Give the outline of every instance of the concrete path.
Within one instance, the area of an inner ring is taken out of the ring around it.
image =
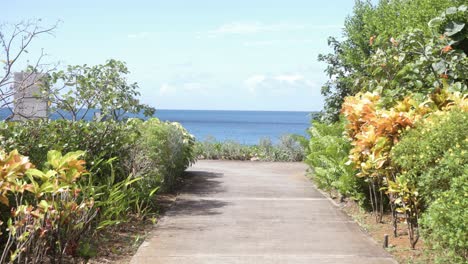
[[[131,263],[198,264],[248,264],[276,263],[274,264],[347,263],[373,264],[378,263],[397,263],[384,250],[360,230],[357,224],[353,222],[320,193],[314,187],[304,175],[307,167],[300,163],[273,163],[222,161],[200,161],[189,170],[189,182],[178,197],[174,205],[160,221],[148,239],[141,246]]]

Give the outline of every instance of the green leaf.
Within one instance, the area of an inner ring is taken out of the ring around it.
[[[457,11],[457,7],[450,7],[446,9],[445,14],[448,15],[455,14]]]
[[[61,152],[54,150],[52,150],[47,153],[47,160],[50,165],[55,168],[59,166],[58,165],[62,156]]]
[[[26,171],[26,174],[30,176],[38,178],[42,180],[43,179],[46,177],[46,174],[43,172],[37,169],[29,169],[30,170]]]
[[[450,21],[447,25],[445,29],[445,34],[450,37],[458,33],[463,30],[464,26],[465,28],[465,23],[461,23],[454,21]]]
[[[445,21],[444,19],[440,17],[436,17],[429,21],[428,26],[431,27],[436,27],[438,26]]]
[[[62,160],[65,161],[77,160],[78,159],[86,153],[83,151],[76,151],[74,152],[70,152],[68,153],[64,156],[63,156]]]
[[[445,61],[441,61],[443,60],[440,61],[432,64],[432,66],[437,73],[440,74],[444,73],[447,70],[446,67]]]
[[[161,187],[157,187],[155,188],[149,193],[149,197],[152,197],[160,188]]]
[[[45,200],[41,200],[38,205],[38,207],[43,208],[41,209],[47,210],[48,206],[49,208],[49,203]]]

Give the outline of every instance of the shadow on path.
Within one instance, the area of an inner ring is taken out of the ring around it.
[[[180,216],[184,215],[191,216],[195,215],[202,216],[209,216],[221,214],[217,209],[221,208],[229,204],[228,202],[208,200],[189,200],[181,199],[176,201],[176,204],[171,211],[167,213],[167,216]]]
[[[185,183],[183,188],[181,190],[181,194],[191,195],[198,196],[205,196],[212,195],[218,193],[225,192],[226,190],[222,185],[222,181],[223,173],[217,173],[202,171],[188,171],[184,176]]]
[[[207,216],[221,214],[217,209],[221,208],[229,204],[228,202],[212,200],[202,200],[203,197],[226,191],[222,185],[221,178],[224,174],[202,171],[190,171],[185,173],[185,181],[184,186],[181,191],[181,195],[177,200],[172,210],[166,213],[169,216],[179,216],[190,215]]]

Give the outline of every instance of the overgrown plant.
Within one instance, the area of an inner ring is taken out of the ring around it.
[[[14,262],[19,263],[42,263],[47,256],[52,263],[62,263],[65,255],[76,255],[81,238],[89,229],[91,222],[97,215],[97,211],[94,206],[94,200],[83,196],[77,182],[86,172],[84,166],[85,161],[77,159],[85,153],[79,151],[69,153],[63,156],[60,152],[50,150],[43,170],[34,169],[26,157],[19,155],[17,151],[13,151],[8,154],[2,153],[0,159],[4,169],[2,178],[8,183],[2,187],[3,197],[8,197],[12,202],[2,199],[2,203],[11,208],[11,215],[7,221],[7,241],[3,247],[0,263]]]
[[[149,184],[149,186],[160,186],[164,190],[168,190],[173,189],[174,185],[185,169],[195,161],[195,156],[193,152],[193,147],[195,143],[195,138],[184,128],[179,123],[173,122],[163,122],[155,118],[153,118],[137,126],[142,133],[136,143],[140,150],[140,154],[147,157],[146,161],[148,165],[141,171],[136,174],[146,174],[143,178],[142,184]]]
[[[362,191],[363,183],[360,179],[355,177],[356,171],[353,165],[347,164],[348,160],[349,152],[352,146],[350,141],[343,137],[345,124],[343,119],[341,122],[332,124],[325,124],[317,121],[313,122],[312,126],[309,130],[310,137],[309,148],[309,153],[305,161],[310,166],[313,171],[312,176],[318,187],[327,191],[338,190],[343,197],[349,197],[354,199],[361,203],[363,202],[364,196]]]
[[[465,165],[463,174],[453,179],[449,190],[440,193],[424,214],[422,220],[423,234],[428,244],[435,249],[436,255],[435,259],[437,263],[449,263],[460,264],[465,263],[468,258],[468,225],[467,221],[468,217],[468,213],[466,209],[468,206],[468,169]]]
[[[340,111],[347,118],[346,135],[352,142],[349,164],[354,164],[358,177],[366,181],[370,200],[376,220],[380,222],[387,200],[392,213],[394,234],[397,235],[397,213],[405,217],[411,247],[415,248],[421,228],[427,239],[436,240],[432,245],[440,256],[437,261],[466,262],[465,239],[460,238],[459,231],[465,231],[465,221],[461,220],[462,204],[455,194],[461,195],[465,187],[458,178],[466,174],[466,113],[468,109],[468,30],[468,8],[464,0],[444,0],[440,1],[420,0],[409,1],[397,0],[393,1],[380,1],[376,4],[366,1],[356,1],[353,15],[346,20],[343,40],[330,39],[329,43],[334,53],[318,57],[329,65],[326,70],[331,80],[325,84],[322,91],[326,98],[323,120],[337,123]],[[311,165],[318,171],[327,164],[330,172],[342,172],[342,166],[330,158],[328,163],[320,163],[320,159],[316,158],[316,163]],[[336,148],[338,142],[334,132],[325,130],[324,135],[317,138],[333,137],[333,141],[322,145]],[[328,179],[324,176],[322,185],[329,186],[335,177]],[[445,204],[442,193],[451,204]]]
[[[359,171],[357,177],[363,177],[368,181],[372,207],[378,223],[380,222],[383,213],[385,197],[383,192],[385,189],[389,199],[393,217],[394,235],[397,235],[397,223],[396,212],[400,211],[406,215],[411,246],[413,249],[419,238],[418,220],[420,216],[420,207],[419,195],[414,182],[398,175],[400,168],[392,163],[391,150],[401,139],[403,132],[413,127],[417,121],[431,114],[441,111],[449,111],[453,109],[467,109],[467,97],[459,93],[451,93],[444,89],[430,95],[421,103],[416,101],[409,96],[390,109],[384,109],[380,96],[371,93],[359,94],[353,97],[348,97],[343,105],[343,112],[348,121],[347,134],[352,141],[353,147],[350,152],[350,159]]]
[[[446,250],[453,256],[466,257],[466,251],[461,250],[460,244],[466,245],[466,240],[457,235],[459,231],[451,232],[450,228],[466,230],[465,225],[455,213],[446,211],[451,207],[460,213],[462,209],[458,207],[460,200],[455,200],[457,204],[451,205],[456,197],[452,197],[456,189],[460,198],[464,196],[462,189],[468,187],[460,182],[454,187],[455,182],[465,178],[468,171],[468,144],[466,131],[468,130],[468,109],[462,110],[456,107],[450,111],[436,112],[407,133],[400,142],[393,148],[391,153],[393,162],[401,169],[397,177],[398,183],[389,185],[389,191],[396,192],[403,192],[399,202],[402,213],[415,215],[407,218],[414,221],[423,220],[423,232],[428,239],[429,243],[433,244],[438,252]],[[444,196],[451,197],[446,200]],[[448,229],[447,223],[451,223]]]
[[[206,159],[240,160],[263,161],[287,161],[291,162],[304,160],[306,149],[305,143],[308,140],[304,137],[299,135],[283,135],[277,144],[275,144],[268,138],[260,138],[258,145],[245,145],[235,141],[231,140],[220,142],[213,138],[208,138],[205,140],[200,142],[196,142],[195,147],[195,152],[198,159]]]
[[[348,121],[346,132],[351,141],[353,147],[350,152],[350,161],[354,163],[356,167],[359,171],[357,176],[362,177],[368,182],[370,199],[373,211],[377,222],[381,222],[383,213],[385,200],[382,188],[387,185],[387,180],[394,180],[394,169],[390,163],[389,152],[394,144],[398,142],[402,132],[406,129],[412,127],[418,115],[413,111],[411,111],[411,99],[408,98],[395,108],[390,110],[385,110],[380,107],[381,99],[378,94],[365,93],[352,97],[348,97],[343,105],[343,113]]]
[[[361,81],[367,83],[374,88],[380,90],[382,86],[389,90],[384,93],[392,93],[388,86],[396,89],[411,90],[415,92],[420,89],[427,89],[434,86],[421,85],[424,80],[418,80],[418,73],[422,77],[431,75],[431,61],[436,63],[440,61],[432,56],[440,52],[439,44],[433,46],[427,45],[431,41],[436,44],[440,35],[444,34],[445,26],[450,24],[451,16],[446,20],[434,35],[433,28],[427,25],[430,20],[438,16],[448,8],[465,4],[466,0],[416,0],[410,1],[402,0],[373,2],[365,0],[357,0],[352,15],[346,19],[343,31],[343,38],[339,40],[333,37],[329,39],[328,44],[332,49],[332,53],[319,55],[319,60],[327,64],[326,72],[330,78],[322,88],[322,93],[325,97],[325,105],[322,118],[333,123],[337,121],[344,98],[361,92],[367,84],[355,85]],[[392,92],[399,100],[407,94]],[[405,46],[407,51],[414,50],[405,54],[398,52]],[[446,54],[459,62],[461,58]],[[458,19],[459,23],[467,23]],[[398,46],[398,42],[406,42]],[[418,59],[425,59],[419,63]],[[420,55],[411,53],[415,51]],[[454,50],[459,47],[453,46]]]
[[[193,147],[195,139],[180,124],[165,122],[154,119],[146,121],[131,119],[125,122],[74,122],[63,120],[49,121],[33,120],[21,123],[0,123],[1,146],[9,151],[17,149],[29,155],[34,164],[39,164],[37,169],[22,170],[15,174],[5,170],[12,178],[11,183],[0,180],[0,201],[4,203],[9,201],[16,210],[10,225],[8,221],[10,217],[10,207],[0,205],[0,221],[4,222],[0,240],[6,243],[3,260],[9,262],[10,254],[20,262],[43,261],[48,258],[59,261],[65,255],[78,255],[87,244],[80,244],[81,237],[86,234],[89,240],[88,227],[92,230],[114,227],[135,217],[144,218],[154,204],[154,194],[158,191],[172,189],[185,169],[194,161]],[[55,178],[75,170],[70,168],[62,168],[61,166],[79,166],[79,172],[72,181]],[[62,157],[58,151],[48,152],[55,148],[61,151],[70,151],[82,148],[87,152],[73,152]],[[7,160],[30,162],[18,153]],[[88,165],[79,160],[73,161],[77,154],[89,160]],[[38,234],[39,229],[47,231],[53,238]],[[12,183],[21,184],[21,188],[10,188]],[[41,200],[35,196],[36,192],[41,192]],[[19,201],[10,201],[17,194]],[[59,216],[66,224],[54,218]],[[14,233],[5,232],[11,227]],[[73,229],[65,224],[76,225]],[[67,220],[68,215],[74,219]],[[71,158],[68,163],[63,161]],[[22,168],[15,165],[14,169]],[[49,182],[55,182],[52,187]]]

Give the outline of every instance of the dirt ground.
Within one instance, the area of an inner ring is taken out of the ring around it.
[[[95,239],[97,246],[96,247],[97,253],[96,257],[90,259],[88,263],[95,264],[103,264],[107,263],[120,264],[129,263],[132,257],[149,234],[153,230],[154,226],[157,222],[157,219],[161,216],[171,207],[175,200],[177,195],[174,193],[168,194],[158,195],[156,199],[158,204],[157,213],[152,216],[147,217],[143,219],[141,218],[133,217],[129,222],[119,225],[118,228],[110,229],[101,233]],[[182,187],[183,183],[180,184]]]
[[[374,216],[370,212],[366,212],[362,209],[353,201],[347,201],[341,202],[337,199],[334,199],[336,203],[340,206],[342,210],[352,217],[373,239],[383,246],[384,236],[388,235],[389,239],[387,251],[392,254],[399,263],[428,264],[433,263],[430,252],[421,237],[416,245],[416,249],[411,249],[408,235],[406,223],[402,222],[398,223],[398,236],[394,238],[391,222],[391,215],[389,214],[384,215],[382,223],[376,223]]]

